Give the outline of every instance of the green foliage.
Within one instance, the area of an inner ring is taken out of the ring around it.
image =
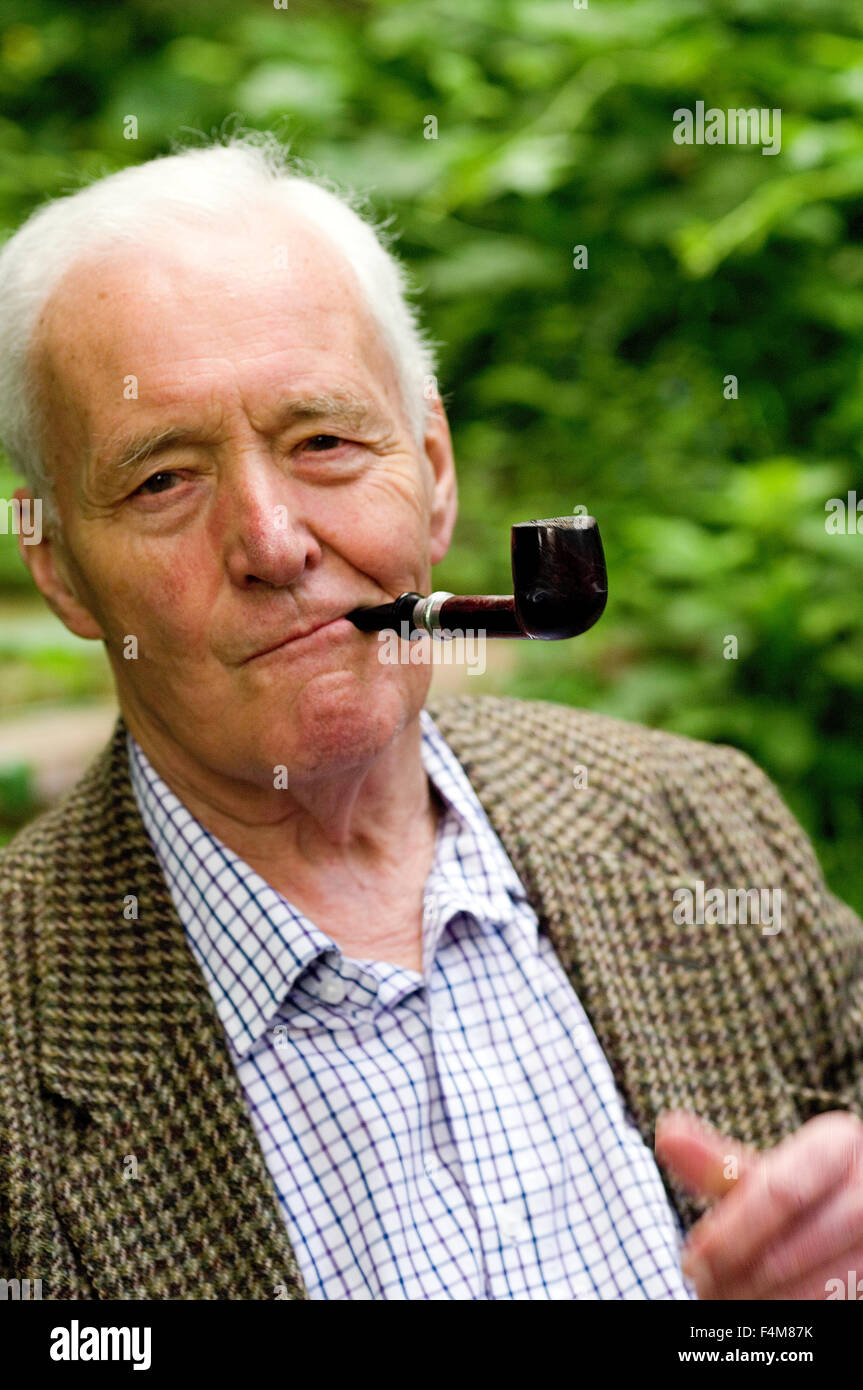
[[[7,764],[0,768],[0,826],[9,831],[26,822],[38,807],[31,785],[31,771],[27,763],[17,762],[12,764]],[[0,834],[0,843],[4,843],[7,837]]]
[[[442,588],[506,588],[509,523],[586,506],[598,517],[608,552],[611,598],[603,622],[575,644],[520,644],[510,691],[572,702],[744,748],[774,777],[812,835],[835,890],[862,908],[863,538],[825,532],[825,501],[855,488],[863,498],[861,348],[863,325],[863,15],[845,0],[618,0],[576,9],[564,0],[423,0],[328,4],[291,0],[287,12],[240,0],[128,0],[121,6],[54,0],[6,0],[7,27],[0,48],[0,220],[11,229],[39,201],[93,175],[160,153],[191,130],[210,132],[236,112],[251,126],[278,126],[299,154],[345,185],[368,191],[378,212],[393,215],[433,336],[443,343],[441,378],[460,462],[461,516],[455,545],[435,577]],[[675,145],[672,112],[701,100],[709,106],[782,109],[782,153],[766,158],[757,147]],[[0,537],[0,582],[7,591],[29,584],[10,538]],[[138,117],[138,140],[124,140],[124,116]],[[572,268],[576,245],[588,247],[588,269]],[[724,398],[727,375],[738,377],[739,399]],[[738,638],[737,659],[722,655],[728,635]],[[438,139],[424,139],[427,117],[437,117]]]

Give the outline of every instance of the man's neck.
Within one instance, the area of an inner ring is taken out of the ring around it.
[[[367,878],[397,870],[410,845],[434,840],[441,804],[422,766],[422,729],[416,716],[379,755],[363,765],[322,777],[295,778],[279,793],[278,814],[262,817],[256,792],[245,801],[234,782],[228,785],[168,750],[145,730],[129,729],[154,769],[195,819],[273,885],[276,880],[302,882],[311,887],[323,874],[341,870]]]

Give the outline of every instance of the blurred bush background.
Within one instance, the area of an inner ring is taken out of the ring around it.
[[[610,603],[597,629],[572,644],[517,644],[467,687],[563,701],[745,749],[773,778],[814,839],[832,888],[863,910],[863,537],[827,533],[825,502],[862,488],[863,363],[863,13],[846,0],[594,0],[583,10],[566,0],[354,0],[332,3],[292,0],[284,11],[265,0],[126,0],[119,6],[64,0],[4,0],[0,57],[0,224],[8,235],[37,203],[86,179],[169,150],[171,141],[231,128],[231,121],[278,129],[297,153],[343,184],[369,193],[376,212],[392,216],[433,336],[443,344],[440,377],[460,463],[461,511],[455,546],[435,575],[440,588],[507,591],[509,524],[584,506],[599,518],[610,567]],[[35,593],[12,536],[0,535],[0,708],[6,729],[33,709],[85,709],[113,689],[101,648],[68,635]],[[672,141],[673,111],[703,101],[709,106],[781,109],[781,153],[766,157],[757,146],[681,146]],[[7,751],[0,773],[3,835],[38,808],[31,767]],[[574,269],[574,246],[587,247],[588,268]],[[124,139],[126,116],[137,117],[138,139]],[[738,378],[738,400],[723,393],[728,374]],[[738,659],[724,656],[729,635],[738,638]],[[18,484],[0,470],[0,497]]]

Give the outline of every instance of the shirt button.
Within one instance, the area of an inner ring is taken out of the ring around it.
[[[497,1213],[498,1228],[503,1239],[508,1242],[515,1242],[525,1239],[529,1234],[528,1223],[515,1206],[502,1206]]]
[[[331,1004],[338,1004],[343,1000],[347,992],[347,987],[344,981],[334,974],[324,978],[320,981],[317,992],[324,1001]]]

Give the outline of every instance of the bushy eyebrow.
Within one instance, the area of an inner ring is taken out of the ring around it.
[[[107,467],[119,470],[147,460],[151,456],[165,451],[172,446],[187,444],[200,437],[196,432],[170,427],[162,430],[133,434],[114,446]]]
[[[354,394],[322,392],[313,394],[289,395],[282,398],[278,406],[279,428],[283,429],[292,424],[312,421],[326,416],[346,428],[362,429],[381,424],[380,412],[374,404],[363,397]]]
[[[360,396],[338,393],[286,394],[279,401],[275,416],[279,432],[295,424],[309,423],[326,418],[328,422],[349,430],[364,431],[381,427],[382,418],[377,408]],[[113,442],[105,467],[118,471],[129,468],[171,448],[201,442],[202,434],[197,430],[169,426],[160,430],[134,432]]]

